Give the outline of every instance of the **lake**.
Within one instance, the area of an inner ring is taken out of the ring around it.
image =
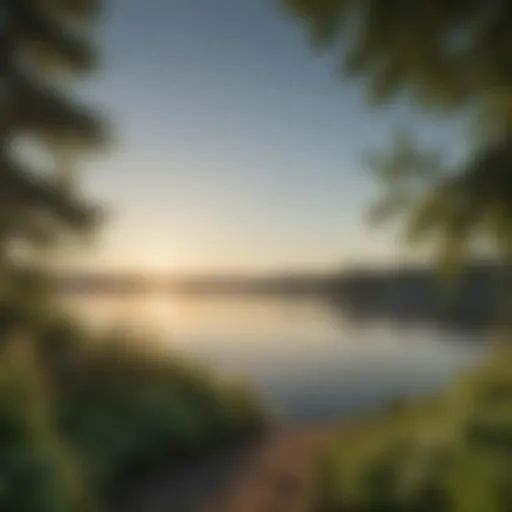
[[[357,323],[346,318],[327,301],[320,298],[182,296],[159,294],[129,296],[75,295],[66,298],[67,303],[96,326],[121,325],[132,330],[152,333],[171,348],[200,359],[221,372],[242,376],[254,387],[266,403],[284,421],[300,423],[334,420],[357,411],[376,407],[392,399],[423,393],[438,388],[481,358],[485,350],[480,334],[457,333],[437,328],[416,325],[400,326],[388,321]]]

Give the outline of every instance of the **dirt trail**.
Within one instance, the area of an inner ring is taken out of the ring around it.
[[[313,510],[314,476],[315,457],[322,445],[329,439],[330,431],[326,429],[281,432],[267,438],[261,446],[246,463],[228,488],[215,501],[200,508],[197,512],[309,512]]]
[[[221,453],[177,470],[163,471],[144,482],[140,482],[128,489],[116,508],[116,512],[308,512],[312,511],[313,473],[315,455],[324,443],[329,439],[332,429],[305,429],[284,431],[270,434],[256,444],[248,447],[238,448],[231,453]]]

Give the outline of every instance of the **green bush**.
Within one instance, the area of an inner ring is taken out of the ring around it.
[[[16,344],[3,350],[0,362],[0,510],[22,512],[92,512],[97,509],[85,488],[85,480],[79,465],[79,460],[58,434],[52,423],[51,402],[45,391],[45,381],[33,356],[31,347],[22,340],[16,340]]]
[[[354,508],[359,511],[427,512],[433,510],[440,512],[507,512],[512,510],[512,358],[507,350],[500,353],[451,387],[437,399],[429,401],[413,401],[399,412],[369,419],[361,424],[361,431],[356,443],[348,443],[341,432],[338,441],[332,446],[330,456],[323,458],[320,468],[319,493],[319,510],[338,511]]]
[[[121,339],[102,339],[84,349],[79,356],[69,360],[69,367],[61,369],[59,377],[61,423],[63,430],[86,454],[93,472],[103,480],[110,481],[120,473],[131,468],[154,463],[163,457],[182,456],[218,442],[223,436],[246,432],[251,424],[238,422],[235,412],[254,426],[262,419],[249,401],[241,402],[220,386],[214,376],[175,357],[160,353],[148,346],[142,347],[140,342],[131,343],[123,336]]]
[[[34,334],[34,340],[24,343],[30,350],[30,368],[12,371],[8,360],[1,359],[0,380],[8,389],[14,374],[19,389],[17,393],[26,393],[28,398],[16,398],[0,388],[0,443],[4,459],[0,471],[5,468],[0,484],[0,510],[47,512],[94,510],[67,504],[73,500],[72,489],[79,489],[83,481],[90,481],[99,495],[107,492],[126,472],[165,461],[179,461],[184,457],[215,447],[238,436],[246,436],[263,425],[264,416],[253,395],[240,384],[221,380],[212,372],[161,349],[153,340],[139,340],[122,333],[95,336],[50,306],[36,301],[37,307],[23,301],[15,302],[12,297],[0,304],[0,335],[11,337],[21,330]],[[52,408],[45,396],[40,396],[41,382],[46,382],[50,390]],[[38,507],[25,506],[23,500],[37,500],[39,495]],[[82,471],[78,472],[68,467],[80,460]],[[69,454],[69,445],[77,453],[74,461]],[[24,478],[33,478],[33,483],[21,484]],[[21,500],[19,506],[8,506],[16,499]],[[11,351],[12,340],[2,349]],[[31,490],[26,493],[21,490],[27,486]]]

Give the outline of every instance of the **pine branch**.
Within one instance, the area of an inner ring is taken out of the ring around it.
[[[33,0],[18,0],[15,12],[16,20],[18,27],[18,39],[25,49],[42,62],[57,63],[74,71],[88,71],[92,69],[96,61],[96,56],[88,41],[69,28],[65,22],[47,9],[43,8],[45,3],[35,6]]]
[[[72,102],[61,93],[52,88],[31,81],[25,77],[19,76],[14,91],[14,99],[12,109],[12,122],[18,131],[35,134],[43,138],[54,138],[91,147],[98,147],[105,141],[106,135],[102,123],[98,120],[98,116],[93,113],[86,107]]]
[[[52,212],[61,222],[80,229],[88,227],[96,221],[98,216],[98,209],[92,207],[82,200],[69,194],[69,191],[63,192],[57,183],[54,183],[50,180],[37,177],[36,173],[29,173],[20,165],[12,160],[8,161],[4,158],[0,162],[0,202],[21,204],[22,209],[32,208]]]

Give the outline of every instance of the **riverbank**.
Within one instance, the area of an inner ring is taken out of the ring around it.
[[[428,398],[417,398],[374,413],[319,427],[280,429],[266,434],[261,440],[231,452],[224,452],[174,472],[161,472],[141,486],[133,486],[125,498],[128,505],[114,512],[312,512],[320,506],[321,510],[356,510],[374,511],[386,509],[415,510],[505,510],[510,509],[510,477],[511,387],[510,364],[512,353],[504,349],[439,393]]]
[[[227,378],[190,359],[163,349],[150,337],[140,338],[121,331],[92,334],[60,311],[38,301],[34,304],[0,301],[0,344],[2,356],[0,367],[0,447],[4,454],[0,510],[39,512],[100,510],[119,480],[172,459],[176,466],[231,440],[250,437],[264,428],[267,419],[257,399],[245,384],[233,378]]]

